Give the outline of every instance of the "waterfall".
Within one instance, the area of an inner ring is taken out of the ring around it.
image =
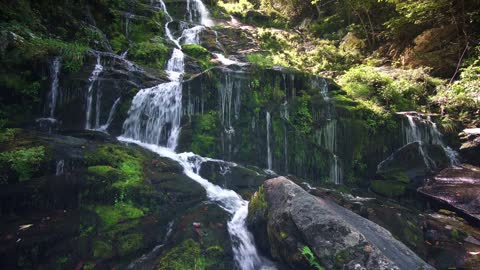
[[[189,28],[183,31],[182,35],[177,41],[182,43],[185,44],[198,44],[200,43],[200,39],[199,36],[202,31],[205,30],[205,27],[201,25],[200,25],[190,28]]]
[[[96,64],[88,80],[89,85],[87,90],[86,119],[85,129],[92,129],[91,120],[92,107],[93,99],[93,89],[94,85],[103,69],[103,67],[101,63],[101,58],[100,54],[97,54],[97,57]],[[99,95],[97,90],[97,106],[98,108],[99,99]]]
[[[424,119],[420,116],[409,113],[403,113],[408,121],[408,126],[402,125],[404,136],[404,143],[405,145],[410,143],[417,142],[420,144],[419,150],[424,160],[426,166],[430,168],[435,165],[434,161],[430,158],[427,149],[424,149],[426,144],[432,144],[441,146],[448,158],[451,166],[456,166],[460,164],[458,157],[458,153],[449,147],[444,143],[442,138],[443,136],[438,129],[437,125],[428,117]]]
[[[268,170],[271,171],[272,171],[272,155],[270,143],[271,124],[271,117],[270,112],[267,111],[266,114],[266,121],[267,139],[267,158]]]
[[[451,167],[452,166],[459,166],[460,162],[458,158],[458,153],[444,143],[442,138],[443,136],[440,131],[439,132],[437,125],[428,117],[428,121],[432,127],[430,130],[430,134],[433,139],[433,143],[441,146],[447,155],[449,159]]]
[[[325,126],[321,128],[321,130],[316,133],[316,143],[329,151],[330,155],[330,174],[329,174],[331,182],[337,184],[341,184],[343,181],[343,176],[342,169],[340,163],[339,157],[337,155],[337,139],[336,141],[337,133],[337,120],[330,120]]]
[[[119,98],[121,97],[117,98],[112,106],[111,110],[110,110],[108,118],[106,123],[98,128],[99,131],[106,132],[108,128],[113,120],[117,107],[120,102],[121,98]]]
[[[53,61],[50,69],[52,82],[51,83],[51,88],[48,99],[49,103],[48,107],[49,109],[49,117],[54,120],[54,114],[56,106],[58,95],[59,80],[59,76],[61,65],[61,58],[59,57],[55,57]]]
[[[146,143],[165,146],[173,150],[175,149],[177,141],[177,137],[180,130],[182,89],[180,82],[172,82],[161,84],[151,88],[140,90],[134,98],[126,120],[123,126],[124,134],[123,136]]]
[[[210,19],[210,14],[208,10],[204,4],[201,0],[187,0],[187,17],[190,22],[196,22],[201,24],[202,25],[210,27],[214,25],[214,24],[211,18]]]
[[[206,159],[190,153],[176,154],[175,150],[181,127],[180,123],[182,111],[182,85],[181,80],[184,73],[184,56],[178,41],[176,43],[167,26],[172,20],[167,11],[164,2],[159,0],[160,5],[167,15],[168,21],[165,27],[170,40],[174,41],[178,48],[174,50],[166,68],[172,82],[161,84],[151,88],[140,90],[134,98],[126,120],[123,126],[123,133],[119,140],[139,145],[160,155],[177,161],[183,168],[186,175],[204,187],[210,200],[217,203],[225,210],[232,215],[232,219],[228,222],[228,229],[233,245],[234,257],[240,269],[244,270],[267,269],[276,269],[273,264],[259,255],[255,246],[253,238],[245,224],[248,211],[248,201],[243,200],[240,195],[231,190],[224,189],[209,182],[198,174],[201,165]],[[201,24],[209,26],[214,24],[208,17],[208,11],[200,0],[194,0],[192,5],[188,0],[188,12],[193,19],[196,14],[200,15]],[[197,41],[197,39],[191,38],[190,33],[199,33],[185,28],[183,36],[188,36],[190,40]],[[231,104],[231,93],[229,99]],[[229,115],[231,110],[229,107]]]
[[[59,160],[58,162],[57,160],[56,167],[56,176],[59,176],[64,174],[64,165],[65,161],[63,160]]]

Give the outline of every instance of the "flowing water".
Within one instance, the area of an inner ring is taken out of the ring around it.
[[[420,116],[409,113],[404,114],[408,121],[408,126],[402,126],[404,135],[404,143],[405,145],[410,143],[417,142],[420,144],[419,151],[422,156],[427,167],[430,168],[435,165],[433,160],[429,156],[428,152],[424,146],[428,144],[432,144],[441,146],[445,152],[450,161],[450,165],[455,166],[459,165],[460,163],[458,159],[458,153],[449,147],[444,143],[442,138],[443,136],[438,129],[437,125],[428,117],[424,119]]]
[[[166,68],[172,82],[161,84],[154,87],[139,91],[134,98],[126,120],[123,126],[123,134],[118,140],[130,143],[135,143],[160,155],[176,161],[182,166],[186,175],[204,187],[210,200],[216,203],[232,215],[232,219],[228,222],[228,230],[233,244],[234,258],[239,268],[243,270],[266,269],[276,269],[273,264],[259,255],[255,246],[253,238],[245,223],[248,212],[248,201],[243,200],[236,192],[222,188],[209,182],[198,174],[203,162],[209,160],[191,153],[176,154],[175,150],[181,127],[180,123],[182,110],[182,85],[181,81],[184,71],[184,55],[180,48],[174,50]],[[208,16],[208,11],[200,0],[188,1],[188,16],[192,21],[198,21],[205,26],[210,26],[214,24]],[[189,37],[184,40],[196,41],[199,40],[188,35],[198,35],[199,32],[187,28],[181,36]],[[169,17],[165,4],[159,0],[160,5]],[[170,39],[175,42],[174,37],[166,32]],[[229,104],[228,115],[232,104]],[[168,30],[170,19],[166,26]]]
[[[49,117],[53,119],[54,119],[54,114],[58,97],[59,79],[59,75],[61,67],[61,58],[59,57],[55,57],[53,61],[50,69],[52,80],[51,84],[51,88],[48,99],[49,103],[48,107],[49,109]]]
[[[103,70],[103,66],[101,63],[101,57],[98,53],[97,56],[96,64],[88,80],[89,85],[87,91],[87,101],[86,116],[86,120],[85,129],[90,130],[88,129],[92,129],[92,122],[91,118],[93,102],[93,89],[96,82],[99,76]],[[99,110],[99,104],[101,95],[99,90],[97,90],[97,114]]]
[[[266,115],[266,121],[267,139],[267,159],[268,171],[272,171],[273,167],[272,162],[272,154],[270,142],[271,124],[271,116],[269,112],[267,110]]]

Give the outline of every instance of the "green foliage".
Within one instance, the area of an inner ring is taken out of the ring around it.
[[[264,213],[267,209],[268,206],[266,201],[264,188],[262,184],[258,190],[258,191],[254,193],[249,204],[249,210],[256,212]]]
[[[309,246],[305,246],[300,250],[302,255],[309,263],[312,267],[318,270],[325,270],[325,268],[321,265],[316,256],[312,251]]]
[[[467,61],[467,66],[461,69],[460,79],[450,84],[443,86],[439,86],[437,89],[437,94],[430,98],[432,102],[439,107],[446,120],[454,118],[459,120],[464,123],[475,122],[472,124],[479,124],[477,111],[480,106],[480,60],[476,59],[474,60]],[[476,58],[476,55],[480,55],[480,47],[477,47],[477,53],[472,57]]]
[[[93,207],[93,211],[97,213],[97,214],[101,219],[105,227],[110,227],[119,223],[119,222],[131,219],[136,219],[140,218],[144,216],[144,212],[140,209],[136,207],[129,203],[118,203],[112,206],[108,205],[98,205]]]
[[[222,8],[228,13],[234,15],[239,15],[243,17],[246,16],[247,11],[253,10],[254,6],[252,3],[247,0],[240,0],[237,2],[229,2],[225,3],[225,2],[221,0],[217,2],[217,5]]]
[[[417,110],[426,105],[428,94],[433,92],[436,86],[442,82],[427,75],[424,70],[419,69],[406,71],[392,70],[387,73],[373,67],[363,65],[352,68],[339,78],[339,83],[348,94],[354,98],[365,101],[371,101],[377,105],[393,111],[398,111]]]
[[[251,53],[246,56],[246,60],[250,63],[251,63],[261,68],[268,68],[273,66],[273,60],[271,57],[271,56],[261,53]]]
[[[28,148],[23,148],[16,150],[8,152],[0,153],[0,162],[4,162],[9,164],[10,168],[18,175],[18,179],[21,181],[29,180],[38,170],[45,156],[45,150],[44,146],[40,146],[36,147]]]
[[[2,129],[2,125],[0,123],[0,144],[3,143],[7,143],[13,140],[17,131],[14,129],[8,128],[6,129]]]

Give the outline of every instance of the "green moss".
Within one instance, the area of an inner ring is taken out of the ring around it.
[[[123,256],[138,250],[142,247],[143,237],[141,234],[135,233],[136,234],[131,234],[120,237],[117,241],[118,243],[117,248],[119,255]]]
[[[116,170],[110,166],[103,166],[99,165],[101,166],[91,166],[87,168],[87,171],[92,174],[102,177],[106,178],[117,172],[117,170]]]
[[[7,163],[10,167],[17,175],[19,180],[22,181],[28,180],[39,170],[41,162],[44,160],[45,154],[45,150],[44,146],[37,146],[39,147],[24,148],[8,152],[0,153],[0,162]]]
[[[161,69],[164,67],[166,60],[168,56],[169,50],[167,46],[163,44],[163,38],[157,37],[152,40],[148,41],[141,42],[132,46],[129,54],[132,59],[133,60],[137,61],[142,64],[153,67]]]
[[[187,45],[182,45],[182,49],[185,53],[186,54],[191,57],[198,61],[202,66],[202,69],[207,69],[213,66],[214,65],[210,62],[211,58],[211,54],[207,49],[200,45],[192,44],[185,44]]]
[[[249,210],[253,212],[265,212],[267,209],[268,205],[266,201],[264,188],[263,185],[262,185],[256,193],[252,196],[249,206]]]
[[[192,151],[200,155],[204,156],[211,157],[215,156],[216,144],[217,140],[218,122],[217,113],[213,112],[209,112],[209,113],[198,115],[193,123],[193,134],[191,146]]]
[[[372,181],[371,186],[372,190],[375,192],[388,197],[397,197],[402,195],[405,194],[406,188],[406,187],[405,183],[396,182],[392,181],[388,181],[374,180],[376,181]]]
[[[100,218],[105,227],[109,227],[114,225],[122,221],[132,219],[136,219],[140,218],[144,216],[144,212],[140,209],[130,204],[126,203],[118,203],[112,206],[104,205],[98,205],[92,208],[97,214]]]
[[[137,152],[124,146],[118,145],[102,145],[93,152],[84,155],[88,165],[94,165],[89,168],[92,172],[105,177],[108,173],[110,177],[114,172],[119,174],[118,180],[112,186],[123,191],[128,188],[133,187],[141,187],[143,183],[143,157]]]
[[[322,266],[321,265],[316,256],[308,246],[305,246],[300,250],[302,255],[309,263],[312,267],[318,270],[324,270],[326,269]]]
[[[347,251],[345,250],[343,250],[339,252],[335,255],[335,267],[338,269],[340,269],[347,263],[349,255]]]
[[[95,240],[93,243],[93,257],[96,258],[107,258],[113,256],[113,251],[111,243],[105,241],[99,240]]]
[[[201,253],[200,245],[192,239],[188,239],[183,242],[179,245],[169,250],[159,261],[157,265],[157,270],[189,270],[193,269],[198,270],[202,270],[206,269],[206,262],[205,258]]]

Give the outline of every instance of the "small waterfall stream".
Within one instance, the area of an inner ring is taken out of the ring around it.
[[[430,168],[435,165],[433,161],[430,157],[424,146],[428,144],[440,145],[449,159],[451,166],[456,166],[460,164],[460,161],[458,159],[458,153],[456,152],[445,144],[442,138],[443,136],[438,129],[437,125],[433,122],[429,116],[425,119],[418,115],[411,113],[401,113],[407,118],[408,122],[408,126],[402,125],[404,136],[404,143],[405,145],[410,143],[417,142],[420,144],[419,151],[422,156],[427,167]]]
[[[266,142],[267,140],[267,159],[268,171],[272,171],[273,167],[271,146],[270,143],[271,125],[271,117],[270,112],[267,111],[266,114],[266,123],[267,137]]]
[[[209,182],[198,174],[202,164],[206,159],[191,153],[176,154],[175,150],[181,127],[180,122],[182,110],[182,85],[181,80],[184,73],[184,55],[181,50],[180,39],[176,41],[169,30],[166,35],[179,47],[174,50],[166,68],[172,82],[161,84],[151,88],[141,90],[134,98],[126,120],[123,127],[123,135],[118,138],[122,141],[137,144],[158,154],[176,161],[182,166],[186,175],[204,187],[210,200],[216,203],[233,216],[228,223],[228,229],[233,245],[234,257],[239,268],[243,270],[270,269],[276,269],[273,264],[259,255],[255,246],[253,237],[246,227],[246,219],[248,212],[248,201],[244,200],[234,191],[222,188]],[[203,26],[212,26],[213,22],[208,15],[208,11],[203,3],[199,0],[193,0],[192,2],[188,1],[188,15],[192,22],[198,20]],[[186,28],[182,34],[184,42],[197,42],[199,31]],[[169,18],[165,28],[167,29],[169,24],[172,20],[163,1],[159,0],[158,2]],[[228,114],[230,115],[230,103]]]
[[[92,120],[91,118],[93,102],[93,89],[96,82],[99,76],[103,70],[103,66],[101,63],[101,58],[100,54],[97,54],[97,57],[96,64],[88,80],[89,84],[87,91],[87,99],[86,116],[86,120],[85,129],[90,130],[88,129],[92,129]],[[101,98],[100,90],[97,90],[97,101],[96,99],[97,112],[97,114],[99,110],[100,96]]]
[[[49,117],[54,120],[54,116],[58,95],[59,80],[59,76],[61,65],[61,58],[59,57],[55,57],[52,64],[51,69],[52,82],[51,83],[51,90],[49,94]]]

